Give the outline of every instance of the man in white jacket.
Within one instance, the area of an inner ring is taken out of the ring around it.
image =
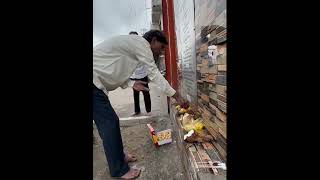
[[[108,162],[110,173],[112,177],[119,177],[123,179],[131,179],[139,176],[141,170],[128,167],[128,162],[137,160],[136,158],[123,152],[123,147],[120,130],[119,119],[111,105],[107,96],[108,92],[114,90],[119,87],[124,88],[131,87],[138,91],[148,91],[149,89],[144,86],[145,82],[139,81],[131,81],[130,77],[133,73],[138,65],[146,65],[147,69],[147,73],[149,80],[157,84],[158,86],[167,96],[175,98],[179,104],[183,101],[180,95],[172,88],[159,71],[155,63],[155,59],[164,51],[167,41],[163,33],[158,30],[150,30],[142,36],[125,35],[117,36],[109,39],[96,46],[93,50],[93,120],[94,120],[103,143],[105,154]]]

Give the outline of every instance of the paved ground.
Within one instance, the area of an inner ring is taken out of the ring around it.
[[[133,94],[132,89],[118,89],[110,93],[109,95],[111,103],[120,118],[121,130],[125,151],[137,155],[138,161],[129,165],[142,168],[142,173],[138,179],[143,180],[186,180],[181,160],[179,159],[176,141],[177,136],[174,131],[172,135],[174,140],[173,143],[162,146],[157,148],[153,145],[149,135],[146,123],[151,123],[155,130],[160,131],[166,129],[172,128],[172,123],[167,113],[166,98],[152,83],[150,86],[151,92],[150,90],[152,105],[152,112],[157,116],[153,117],[147,117],[143,115],[139,117],[129,117],[133,112]],[[101,142],[96,129],[94,127],[94,134],[96,138],[96,142],[93,146],[93,180],[103,180],[112,179],[109,174]],[[141,100],[140,107],[142,112],[145,112],[142,93],[140,95]]]
[[[120,118],[126,118],[131,116],[134,112],[134,108],[133,91],[131,88],[123,89],[119,88],[109,93],[110,102]],[[150,83],[149,86],[150,87],[151,105],[152,112],[156,115],[167,115],[166,104],[166,96],[161,93],[154,84]],[[140,93],[140,107],[142,115],[142,116],[146,114],[144,102],[142,93]]]

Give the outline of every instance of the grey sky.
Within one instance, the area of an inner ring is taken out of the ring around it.
[[[151,0],[93,0],[93,40],[94,46],[101,41],[115,35],[127,34],[131,31],[137,31],[140,35],[144,29],[150,30],[151,16]]]

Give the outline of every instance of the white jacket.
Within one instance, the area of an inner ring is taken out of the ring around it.
[[[96,87],[102,90],[107,94],[108,91],[111,91],[119,87],[123,88],[132,87],[134,82],[129,79],[135,70],[138,64],[145,65],[147,70],[147,74],[150,81],[156,83],[159,89],[163,92],[168,96],[173,96],[176,92],[169,84],[166,79],[162,76],[157,67],[155,63],[149,42],[140,36],[126,35],[122,35],[113,37],[101,43],[93,48],[93,82]]]

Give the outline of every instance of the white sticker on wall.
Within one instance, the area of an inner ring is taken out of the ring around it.
[[[187,99],[190,103],[191,102],[191,98],[187,93]]]

